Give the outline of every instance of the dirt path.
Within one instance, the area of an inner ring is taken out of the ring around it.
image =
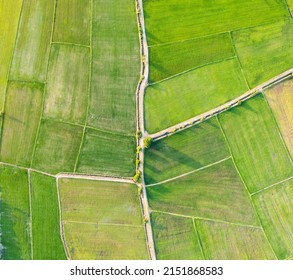
[[[139,30],[140,47],[141,57],[141,78],[137,88],[137,130],[141,132],[142,136],[137,143],[138,146],[143,147],[143,139],[146,135],[144,124],[144,95],[148,80],[149,70],[148,59],[149,61],[148,50],[145,28],[143,8],[142,0],[136,0],[137,14],[137,18]],[[142,187],[141,200],[143,215],[147,221],[145,224],[147,243],[149,251],[150,258],[155,261],[156,257],[155,250],[152,231],[150,217],[150,211],[147,198],[147,194],[144,179],[144,149],[141,149],[138,156],[140,163],[137,169],[140,171],[142,180],[141,185]]]
[[[199,115],[185,121],[163,130],[156,133],[150,135],[154,141],[164,138],[177,132],[183,130],[210,118],[231,108],[237,106],[241,102],[245,101],[256,95],[254,94],[260,92],[264,89],[274,84],[282,81],[292,75],[293,69],[289,69],[291,70],[286,71],[271,79],[252,89],[248,91],[242,95],[222,105],[212,109]]]

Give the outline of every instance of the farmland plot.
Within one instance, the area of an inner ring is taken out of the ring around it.
[[[58,200],[57,194],[56,179],[53,177],[46,176],[35,172],[31,172],[30,175],[32,210],[32,228],[33,250],[33,258],[42,260],[46,259],[51,260],[60,260],[66,259],[66,257],[61,239],[60,228],[60,222]]]
[[[190,174],[177,179],[154,186],[147,187],[147,192],[151,209],[166,212],[190,216],[195,217],[217,219],[237,223],[242,223],[252,225],[259,225],[254,209],[247,192],[235,169],[234,165],[231,158],[223,162]]]
[[[237,97],[243,93],[248,89],[243,76],[239,65],[237,59],[232,59],[194,70],[178,77],[148,87],[146,92],[145,103],[146,117],[145,115],[146,129],[150,134],[156,132],[196,116]]]
[[[26,1],[23,1],[23,6],[20,20],[20,24],[12,64],[10,79],[14,80],[37,81],[41,82],[45,80],[46,76],[46,72],[49,55],[51,34],[53,21],[55,1],[35,0],[30,0]]]
[[[30,166],[34,146],[41,113],[41,107],[44,88],[44,84],[32,83],[10,82],[8,86],[6,99],[3,128],[2,135],[0,153],[0,157],[1,161],[28,167]]]
[[[219,120],[225,133],[237,166],[248,188],[251,193],[262,189],[287,178],[293,175],[293,168],[288,154],[283,144],[271,112],[262,95],[257,96],[245,102],[240,106],[234,108],[225,113],[219,115]]]
[[[0,35],[1,33],[0,40],[0,63],[1,67],[0,68],[0,110],[3,111],[5,91],[6,89],[9,72],[10,65],[12,58],[14,46],[17,30],[20,14],[22,4],[22,0],[17,0],[15,1],[0,1]]]
[[[278,258],[280,259],[293,258],[293,180],[291,180],[263,191],[253,196],[253,200],[255,204],[262,223],[265,231]]]
[[[142,222],[142,217],[136,185],[132,184],[118,183],[102,181],[81,180],[73,179],[59,179],[59,186],[62,209],[62,220],[64,225],[66,242],[69,249],[69,253],[73,259],[148,259],[144,229]]]
[[[1,229],[0,243],[3,247],[3,250],[0,250],[0,259],[13,260],[26,260],[31,258],[30,241],[30,221],[29,198],[28,178],[27,171],[2,165],[0,165],[0,231]]]
[[[151,218],[152,225],[155,242],[156,252],[157,259],[161,260],[165,259],[176,260],[199,259],[203,259],[200,243],[191,218],[187,218],[163,214],[157,213],[152,213]]]
[[[90,45],[90,20],[91,16],[90,11],[90,4],[91,0],[58,0],[56,6],[56,14],[55,19],[54,30],[53,41],[62,42],[72,43],[86,45]]]
[[[206,259],[213,260],[264,260],[269,260],[276,259],[275,255],[270,246],[261,228],[247,227],[228,224],[218,223],[210,221],[204,221],[196,220],[196,224],[202,244]]]
[[[292,157],[293,157],[293,110],[292,111],[293,105],[293,80],[288,80],[271,88],[265,92],[266,97],[271,108],[273,112],[279,127],[283,138]]]
[[[202,123],[171,136],[152,143],[151,147],[145,151],[145,180],[146,184],[152,184],[174,177],[178,176],[191,171],[219,161],[225,158],[229,157],[229,152],[224,138],[218,123],[214,117]]]

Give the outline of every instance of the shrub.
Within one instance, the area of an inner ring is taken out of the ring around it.
[[[149,148],[151,146],[152,142],[152,138],[150,136],[146,136],[148,137],[144,138],[143,143],[144,143],[144,147],[147,148]]]
[[[139,153],[141,150],[141,146],[137,146],[136,153],[136,154],[140,154]]]
[[[140,139],[142,137],[142,133],[139,129],[136,134],[137,139]]]
[[[140,161],[137,157],[136,161],[136,165],[137,167],[140,163]]]
[[[144,224],[148,223],[148,221],[147,217],[145,217],[144,216],[143,221]]]
[[[138,195],[139,197],[142,193],[142,186],[140,184],[138,187]]]
[[[141,173],[138,169],[137,171],[133,178],[133,181],[137,183],[140,179],[141,177]]]

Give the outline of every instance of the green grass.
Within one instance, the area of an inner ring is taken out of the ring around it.
[[[149,48],[150,72],[149,83],[156,82],[169,77],[196,67],[222,60],[231,57],[235,55],[229,33],[218,34],[218,35],[199,38],[167,44],[155,46]]]
[[[255,204],[262,223],[265,231],[277,256],[279,259],[292,258],[293,256],[293,180],[291,180],[259,193],[252,197]]]
[[[29,198],[29,193],[27,171],[1,165],[0,168],[0,227],[1,231],[0,242],[4,248],[2,252],[0,249],[0,259],[13,260],[25,260],[31,258],[30,243],[30,221]]]
[[[233,154],[236,163],[250,192],[254,192],[262,189],[270,185],[292,176],[293,170],[288,154],[282,142],[272,115],[262,95],[257,96],[245,102],[240,106],[234,108],[225,113],[219,115],[219,119],[227,138]]]
[[[225,103],[237,97],[246,91],[247,87],[243,78],[240,67],[236,59],[232,59],[200,68],[174,78],[148,87],[146,92],[145,101],[145,108],[146,114],[145,116],[146,128],[150,134],[174,125],[184,121],[207,111]]]
[[[272,88],[268,89],[265,93],[266,98],[273,112],[279,128],[282,134],[282,136],[292,157],[293,157],[293,125],[292,121],[293,117],[293,93],[292,95],[293,89],[293,80],[291,79],[275,86]]]
[[[3,110],[5,94],[9,72],[10,64],[12,58],[17,29],[21,8],[22,4],[22,0],[18,0],[14,1],[0,1],[0,35],[1,33],[0,40],[0,66],[1,64],[0,71],[0,111]]]
[[[222,0],[213,1],[212,4],[206,1],[179,0],[159,1],[149,0],[144,2],[144,9],[147,33],[148,41],[149,45],[181,40],[223,32],[257,25],[279,20],[283,18],[289,18],[289,14],[286,6],[284,0],[248,0],[246,1]]]
[[[134,0],[93,0],[93,34],[92,38],[93,56],[93,60],[92,69],[94,74],[91,81],[91,96],[88,122],[90,126],[93,126],[98,128],[126,133],[135,133],[136,126],[135,122],[136,114],[136,94],[136,89],[139,79],[140,68],[139,49],[138,31],[136,19],[135,4]]]
[[[232,160],[230,159],[221,163],[165,183],[151,187],[147,187],[147,191],[149,202],[151,209],[166,212],[197,217],[224,220],[230,222],[253,225],[259,224],[252,204],[248,194],[234,167]]]
[[[249,84],[252,87],[256,86],[268,80],[293,67],[293,25],[292,21],[280,21],[276,23],[239,31],[237,32],[233,32],[233,37],[238,55],[242,65]]]
[[[30,166],[31,159],[38,127],[40,119],[44,85],[35,83],[30,83],[10,82],[8,86],[6,100],[4,118],[0,152],[0,161],[7,162],[28,167]]]
[[[288,4],[289,8],[292,14],[293,10],[293,0],[286,0]]]
[[[135,225],[142,225],[142,220],[139,199],[136,185],[132,184],[118,183],[103,181],[97,181],[77,179],[59,179],[59,185],[62,208],[62,220],[64,221],[102,223],[128,224]]]
[[[90,54],[89,48],[66,45],[53,44],[51,52],[48,72],[46,96],[44,108],[44,116],[47,117],[69,122],[83,124],[85,123],[87,109],[88,97]]]
[[[202,256],[199,240],[196,232],[194,227],[192,219],[156,213],[152,213],[151,220],[153,231],[156,253],[157,260],[199,260],[203,259],[203,254]]]
[[[77,167],[77,172],[96,174],[131,177],[135,174],[135,153],[136,145],[135,138],[131,136],[116,135],[111,133],[90,129],[86,129],[84,141],[81,151]]]
[[[32,166],[37,169],[55,174],[61,172],[73,172],[81,141],[83,131],[82,127],[72,125],[54,121],[50,120],[42,120],[38,137],[36,146],[36,150]]]
[[[146,184],[150,184],[162,181],[191,171],[216,162],[230,156],[226,143],[216,119],[212,118],[195,126],[158,141],[152,143],[152,147],[145,151],[145,180]]]
[[[213,260],[271,260],[276,258],[261,228],[255,228],[239,226],[208,221],[201,221],[197,220],[196,224],[202,244],[206,259]]]
[[[69,223],[65,223],[65,233],[70,255],[71,255],[72,259],[81,260],[148,260],[148,255],[146,245],[144,229],[143,227],[114,226],[108,225],[84,224]]]
[[[54,177],[50,177],[37,173],[33,172],[30,174],[32,207],[32,225],[33,247],[33,258],[41,260],[64,260],[66,257],[60,235],[60,222],[58,200],[57,193],[56,180]]]
[[[53,40],[59,42],[66,42],[86,45],[90,44],[90,0],[82,0],[84,1],[76,0],[57,0],[56,11],[54,30]]]
[[[20,27],[18,33],[15,52],[13,58],[12,66],[10,75],[10,79],[16,80],[35,81],[44,81],[45,79],[50,47],[50,42],[53,18],[55,1],[46,1],[33,0],[29,1],[23,1],[23,7],[20,22]]]

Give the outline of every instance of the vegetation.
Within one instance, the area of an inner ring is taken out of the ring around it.
[[[206,221],[196,220],[196,224],[205,254],[206,259],[213,260],[272,260],[276,258],[261,228],[256,228],[243,226],[239,226],[225,223],[219,223],[212,221]]]
[[[30,231],[30,221],[29,198],[29,193],[27,171],[2,165],[0,165],[0,192],[1,198],[0,202],[1,224],[1,243],[4,248],[0,256],[0,259],[9,260],[24,260],[31,259],[31,255],[30,244],[31,240]]]
[[[154,142],[151,147],[145,151],[145,159],[144,176],[146,184],[150,184],[162,181],[170,178],[175,177],[210,164],[216,162],[229,156],[229,152],[217,120],[213,118],[202,123],[178,133],[166,138]]]
[[[66,257],[60,235],[60,221],[56,182],[56,178],[46,176],[33,172],[30,174],[31,190],[32,212],[32,226],[33,248],[33,255],[34,259],[45,260],[45,259],[52,260],[64,260]]]
[[[7,91],[5,109],[5,115],[1,140],[0,157],[1,161],[19,165],[29,167],[31,162],[38,127],[40,119],[42,101],[44,88],[43,84],[14,82],[10,82]]]
[[[119,135],[91,129],[86,129],[84,141],[81,151],[77,167],[77,172],[82,173],[100,174],[107,175],[127,177],[132,177],[135,171],[136,145],[135,137]]]
[[[137,183],[141,180],[141,174],[140,170],[137,170],[136,173],[133,178],[133,181]]]
[[[248,194],[231,160],[230,159],[218,164],[171,181],[154,186],[147,187],[147,191],[149,202],[151,209],[166,212],[197,217],[224,220],[230,222],[240,223],[259,226],[256,214]]]
[[[152,143],[152,138],[149,136],[148,136],[143,139],[144,147],[145,148],[147,149],[151,147]]]
[[[148,87],[145,95],[146,128],[149,133],[153,133],[174,125],[210,110],[235,98],[248,90],[239,65],[235,58],[191,71],[183,75],[177,77]]]
[[[225,113],[219,115],[219,120],[225,133],[230,146],[237,166],[248,188],[251,193],[262,189],[278,182],[292,176],[293,168],[286,150],[283,144],[274,121],[272,114],[262,95],[258,95],[242,104],[242,106],[237,106]]]
[[[203,254],[202,256],[199,240],[194,228],[192,219],[157,213],[152,213],[151,219],[156,250],[157,260],[198,260],[203,259]]]
[[[292,220],[293,214],[293,179],[290,180],[272,188],[263,191],[253,196],[253,200],[260,217],[262,223],[266,234],[276,254],[279,259],[288,259],[293,256],[293,242],[292,244],[293,226]]]

